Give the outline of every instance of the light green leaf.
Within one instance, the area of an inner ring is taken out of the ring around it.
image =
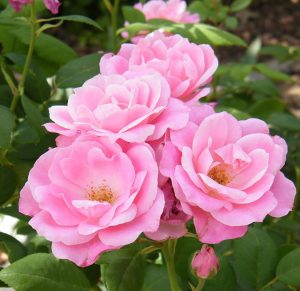
[[[204,43],[216,46],[230,46],[234,45],[241,46],[246,46],[246,43],[242,39],[235,35],[215,27],[205,24],[175,24],[169,27],[164,27],[165,30],[174,33],[178,33],[185,37],[187,37],[193,42],[201,44],[205,44]]]
[[[231,11],[233,12],[237,12],[246,8],[251,4],[252,0],[235,0],[232,4],[230,8]]]
[[[15,118],[14,116],[8,108],[1,105],[0,106],[0,148],[4,149],[8,149],[10,145],[11,141],[11,137],[15,124]]]
[[[85,81],[99,73],[99,64],[101,55],[97,53],[93,54],[87,55],[83,57],[73,60],[61,67],[58,71],[56,77],[56,85],[60,88],[72,88],[81,86]]]
[[[292,251],[282,258],[279,263],[277,267],[276,274],[279,280],[284,283],[287,284],[295,286],[300,286],[300,249],[298,246],[298,248]]]
[[[48,21],[69,21],[83,23],[94,27],[100,30],[103,30],[99,24],[93,20],[88,17],[80,15],[67,15],[65,16],[55,17],[45,20]]]
[[[123,6],[122,9],[123,14],[125,19],[126,20],[130,23],[134,23],[138,22],[143,23],[146,21],[145,18],[144,14],[140,11],[136,9],[131,6]]]
[[[0,279],[11,287],[19,291],[64,291],[68,290],[77,291],[90,291],[91,286],[86,278],[80,269],[70,262],[66,260],[58,260],[49,254],[44,253],[42,254],[33,254],[19,260],[0,272]]]

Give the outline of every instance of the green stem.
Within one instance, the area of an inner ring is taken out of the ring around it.
[[[181,289],[178,284],[176,271],[175,268],[174,259],[176,243],[176,240],[169,240],[167,241],[166,241],[162,250],[166,263],[168,273],[171,289],[173,291],[181,291]]]
[[[195,290],[196,291],[201,291],[203,288],[205,284],[205,279],[199,278],[198,284]]]
[[[26,80],[30,67],[36,39],[36,31],[38,26],[36,22],[36,18],[35,1],[32,1],[31,8],[31,37],[28,51],[26,59],[21,78],[20,82],[18,86],[18,94],[14,96],[10,109],[12,110],[10,111],[15,111],[17,105],[21,96],[24,94],[24,88]]]
[[[115,0],[114,3],[112,11],[111,21],[112,23],[112,48],[114,52],[117,48],[117,38],[118,20],[118,15],[120,3],[120,0]]]

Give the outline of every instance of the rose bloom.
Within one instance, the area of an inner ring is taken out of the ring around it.
[[[196,253],[192,261],[192,267],[195,271],[197,277],[204,279],[206,279],[214,275],[218,272],[219,268],[219,262],[218,258],[215,253],[213,248],[207,245],[203,245],[200,251]]]
[[[165,144],[160,165],[160,171],[164,176],[171,177],[174,187],[176,197],[180,200],[183,211],[192,216],[199,239],[204,243],[218,243],[224,240],[243,236],[247,230],[247,226],[254,222],[261,222],[268,214],[274,217],[280,217],[286,215],[292,208],[296,190],[294,184],[284,176],[280,170],[285,162],[287,151],[287,146],[284,140],[278,136],[270,137],[268,127],[263,121],[256,119],[251,119],[239,121],[228,113],[211,113],[205,105],[202,110],[196,109],[191,115],[192,120],[183,130],[171,131],[169,141]]]
[[[58,13],[59,6],[62,4],[57,0],[44,0],[44,4],[47,9],[51,11],[51,13],[56,14]],[[32,0],[9,0],[10,5],[14,8],[16,12],[19,12],[25,4],[26,5],[32,3]]]
[[[210,83],[213,74],[216,70],[218,65],[218,61],[212,49],[209,45],[199,45],[189,42],[189,40],[178,35],[167,36],[160,32],[156,31],[148,35],[136,44],[123,44],[119,52],[115,55],[109,53],[104,55],[100,62],[100,70],[103,75],[119,74],[123,74],[129,71],[139,72],[144,69],[153,70],[159,73],[166,78],[171,89],[171,97],[177,98],[187,102],[192,99],[197,101],[201,97],[208,95],[209,89],[205,87]]]
[[[169,179],[160,187],[164,194],[165,202],[165,206],[163,212],[161,216],[160,225],[157,231],[152,233],[148,232],[144,234],[152,240],[162,241],[168,239],[174,239],[179,238],[183,236],[187,233],[186,222],[191,218],[187,214],[183,212],[179,201],[175,198],[174,191],[170,179]]]
[[[81,87],[74,90],[74,94],[70,96],[67,106],[54,106],[49,109],[50,113],[50,117],[54,123],[49,123],[45,125],[48,131],[71,137],[80,133],[87,133],[99,136],[107,136],[113,141],[120,139],[130,142],[142,142],[146,140],[154,140],[162,137],[168,128],[175,129],[179,129],[187,124],[189,116],[189,108],[180,101],[174,98],[170,98],[170,90],[168,84],[164,78],[156,73],[148,74],[143,74],[137,77],[137,72],[128,78],[129,73],[123,76],[119,75],[104,76],[99,75],[89,80]]]
[[[157,18],[164,19],[179,23],[197,23],[201,20],[198,14],[191,14],[187,11],[186,2],[179,0],[170,0],[166,1],[160,0],[151,0],[144,4],[140,3],[135,4],[133,7],[140,11],[145,15],[146,20]]]
[[[71,146],[53,148],[40,157],[36,162],[29,174],[28,180],[21,192],[19,207],[19,212],[32,217],[29,223],[38,233],[52,242],[52,251],[57,258],[68,259],[80,266],[87,266],[93,264],[102,252],[119,248],[135,241],[142,232],[152,232],[157,230],[164,205],[164,197],[158,186],[158,170],[152,149],[147,144],[123,144],[122,148],[119,144],[110,142],[105,138],[90,138],[80,137]]]

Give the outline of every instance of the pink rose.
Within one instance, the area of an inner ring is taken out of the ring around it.
[[[166,1],[160,0],[151,0],[144,4],[140,3],[134,4],[134,8],[141,11],[145,16],[146,20],[157,18],[164,19],[179,23],[197,23],[201,20],[198,14],[191,14],[187,11],[186,2],[179,0],[170,0]]]
[[[58,9],[61,4],[58,0],[44,0],[44,4],[46,8],[52,12],[53,14],[57,14],[58,13]],[[32,0],[9,0],[10,5],[14,8],[16,12],[19,12],[25,4],[26,5],[32,3]]]
[[[165,144],[160,165],[160,171],[164,176],[171,177],[174,187],[176,197],[180,200],[183,210],[194,218],[195,227],[200,240],[205,243],[218,243],[224,240],[240,237],[245,234],[248,225],[254,222],[261,222],[268,214],[275,217],[285,216],[292,208],[296,190],[294,184],[284,176],[280,170],[285,163],[287,148],[285,141],[277,136],[273,137],[269,135],[269,129],[263,121],[256,119],[251,119],[239,121],[226,112],[218,113],[210,113],[206,110],[205,114],[200,114],[201,109],[198,114],[191,114],[193,120],[184,129],[170,132],[170,141]]]
[[[152,233],[148,232],[144,234],[148,237],[153,240],[162,241],[170,238],[172,239],[179,238],[185,235],[187,231],[186,227],[186,223],[190,217],[183,212],[179,201],[175,197],[173,188],[170,180],[167,180],[164,185],[160,187],[164,194],[165,202],[165,206],[163,212],[161,216],[160,225],[157,231]]]
[[[151,232],[157,230],[164,205],[163,193],[158,189],[158,171],[153,152],[150,147],[145,144],[124,144],[122,148],[118,143],[112,143],[104,137],[91,139],[82,137],[69,146],[51,149],[37,160],[21,193],[19,205],[19,211],[32,217],[29,223],[38,233],[52,242],[52,250],[55,256],[72,261],[80,266],[87,266],[93,264],[102,252],[119,248],[135,241],[142,232]]]
[[[179,98],[184,101],[188,101],[192,99],[198,99],[209,94],[209,89],[204,87],[209,84],[218,65],[218,61],[212,49],[209,45],[197,45],[178,35],[167,36],[157,31],[150,34],[136,44],[123,44],[119,52],[115,55],[111,54],[107,54],[103,56],[100,62],[100,70],[103,75],[119,74],[123,74],[129,71],[133,71],[138,72],[145,69],[149,69],[158,72],[167,79],[171,89],[171,97]]]
[[[215,253],[213,248],[209,246],[204,244],[199,252],[196,253],[192,261],[192,267],[195,271],[197,277],[204,279],[206,279],[214,275],[218,272],[219,268],[219,262],[218,258]]]
[[[74,94],[70,96],[67,106],[54,106],[49,109],[50,113],[50,117],[54,123],[49,123],[45,125],[48,131],[58,133],[67,136],[73,136],[79,133],[88,133],[100,136],[107,136],[113,141],[121,139],[131,142],[142,142],[146,140],[154,140],[162,137],[168,128],[175,129],[182,128],[188,122],[189,108],[179,100],[170,97],[170,90],[167,82],[157,73],[155,74],[127,77],[128,74],[122,76],[118,75],[105,76],[99,75],[89,80],[81,87],[74,90]]]

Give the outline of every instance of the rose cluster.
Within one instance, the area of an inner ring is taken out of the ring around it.
[[[243,236],[252,222],[260,222],[268,215],[279,217],[286,215],[292,208],[295,192],[294,184],[280,171],[285,162],[288,147],[282,138],[270,135],[268,127],[263,121],[254,118],[239,121],[227,112],[216,113],[210,104],[199,103],[199,98],[209,94],[209,84],[218,65],[218,61],[210,45],[197,45],[178,35],[167,36],[159,32],[153,32],[135,44],[123,44],[118,54],[105,54],[100,61],[100,74],[88,80],[70,96],[66,106],[54,106],[50,108],[51,123],[45,124],[46,130],[59,134],[56,146],[41,156],[36,162],[21,193],[19,208],[21,212],[32,217],[29,223],[38,233],[52,242],[52,251],[57,257],[68,259],[81,266],[92,265],[103,252],[120,248],[134,242],[142,233],[151,239],[160,241],[172,238],[179,238],[187,233],[186,223],[193,220],[200,242],[211,244]]]

